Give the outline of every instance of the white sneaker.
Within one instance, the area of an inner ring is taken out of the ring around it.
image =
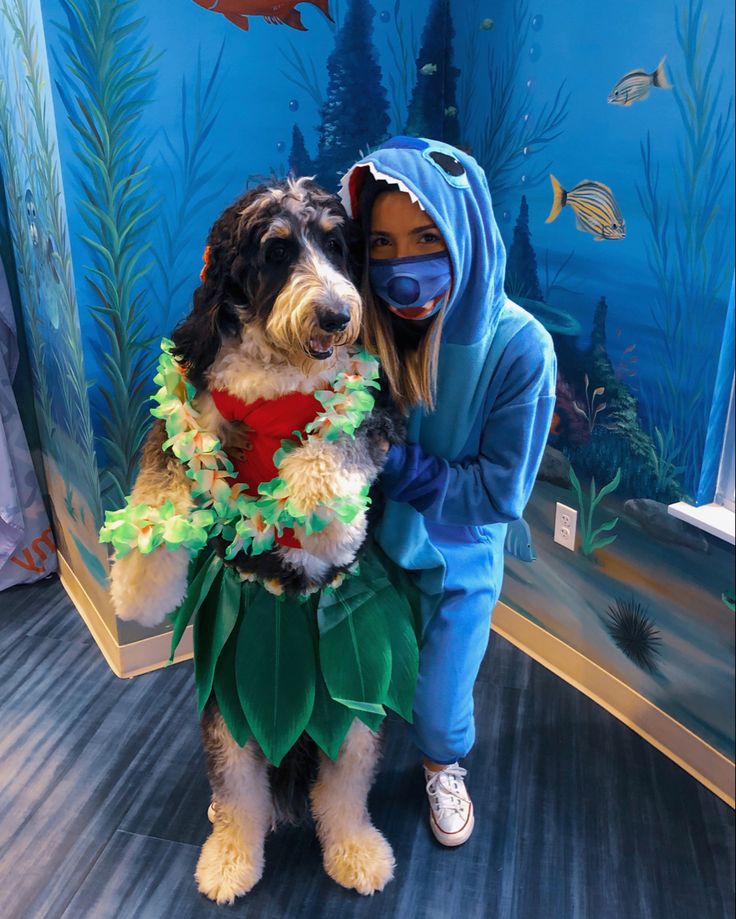
[[[424,767],[426,786],[430,807],[430,823],[433,834],[440,843],[446,846],[457,846],[465,842],[472,833],[474,825],[473,805],[468,795],[463,779],[468,772],[456,762],[434,772]]]

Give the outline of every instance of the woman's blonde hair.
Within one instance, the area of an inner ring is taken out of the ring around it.
[[[362,339],[366,348],[378,355],[391,390],[392,398],[404,413],[420,403],[430,411],[435,405],[437,371],[442,325],[446,304],[422,327],[413,327],[378,303],[371,289],[369,273],[371,214],[376,199],[383,193],[398,192],[396,186],[375,178],[367,169],[359,192],[357,218],[361,223],[365,237],[365,257],[361,292],[364,300],[364,313]]]
[[[427,410],[433,410],[435,403],[437,370],[444,306],[427,324],[420,334],[413,336],[398,327],[399,320],[394,319],[390,311],[375,301],[366,270],[361,292],[364,300],[364,316],[362,336],[365,348],[378,355],[391,390],[392,397],[402,411],[406,413],[417,404],[422,404]]]

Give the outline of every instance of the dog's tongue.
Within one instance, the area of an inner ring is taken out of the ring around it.
[[[319,335],[311,338],[309,344],[311,350],[315,353],[325,353],[330,351],[334,344],[334,335]]]

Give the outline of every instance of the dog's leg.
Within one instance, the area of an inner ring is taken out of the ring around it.
[[[319,776],[310,793],[312,808],[322,849],[325,870],[337,883],[365,895],[380,891],[392,879],[395,865],[392,849],[384,837],[371,823],[367,808],[367,798],[374,776],[379,756],[379,737],[356,718],[342,746],[337,761],[333,762],[321,752]]]
[[[195,878],[199,891],[219,904],[233,904],[235,897],[247,894],[263,874],[265,837],[272,821],[272,806],[267,764],[254,742],[250,739],[242,749],[231,736],[219,711],[212,705],[205,710],[202,722],[204,744],[208,759],[208,775],[216,805],[214,828],[202,848],[195,872]]]
[[[165,616],[179,606],[187,589],[189,554],[186,549],[171,551],[162,546],[146,556],[135,550],[111,565],[110,592],[116,614],[123,620],[135,620],[146,626],[154,626],[162,622]],[[162,421],[156,421],[153,425],[143,448],[139,473],[131,495],[132,504],[160,505],[168,499],[172,501],[178,513],[186,513],[192,505],[190,483],[182,464],[177,458],[161,449],[167,435]]]

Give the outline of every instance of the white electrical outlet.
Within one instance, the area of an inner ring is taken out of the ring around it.
[[[577,519],[577,511],[557,502],[554,531],[554,541],[566,548],[575,551],[575,543]]]

